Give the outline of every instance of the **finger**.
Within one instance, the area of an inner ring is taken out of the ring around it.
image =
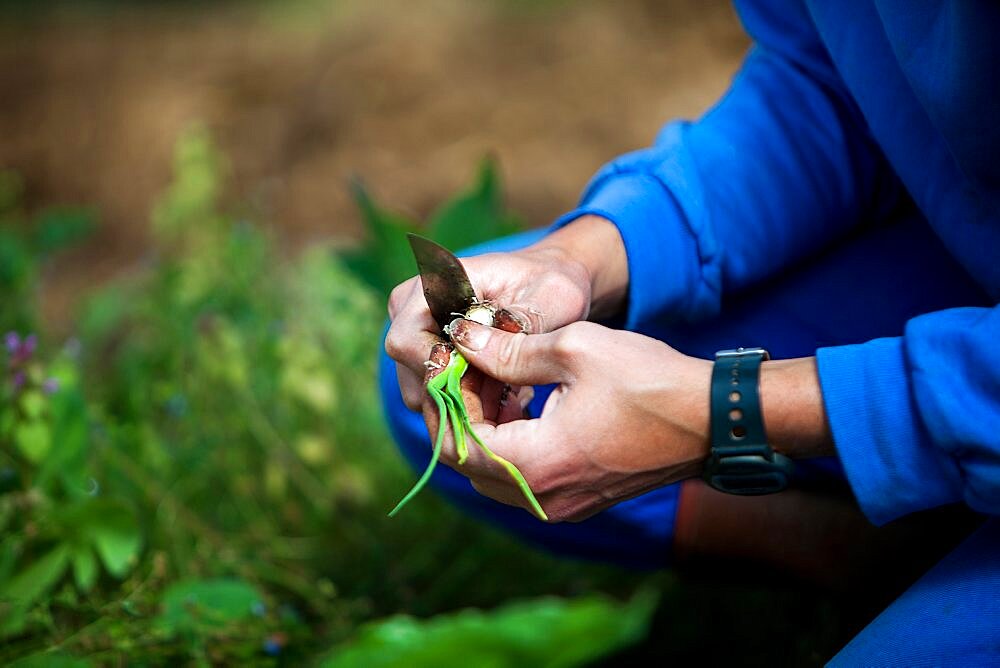
[[[477,479],[470,481],[474,489],[481,495],[510,506],[519,507],[529,512],[529,505],[521,492],[512,482],[506,481],[487,479]]]
[[[484,404],[481,394],[484,383],[484,378],[483,373],[473,367],[469,367],[463,376],[460,383],[461,393],[469,418],[471,422],[482,422],[484,419]]]
[[[416,375],[407,367],[399,363],[396,364],[398,382],[404,403],[410,410],[417,411],[421,408],[427,395],[425,384],[421,376]]]
[[[423,363],[427,358],[428,352],[434,344],[442,342],[440,327],[433,318],[421,293],[418,289],[420,282],[414,282],[408,295],[404,297],[395,296],[404,291],[406,283],[394,290],[390,305],[391,323],[385,339],[385,350],[391,358],[407,367],[419,378],[423,376]]]
[[[422,403],[422,413],[432,440],[436,438],[439,431],[440,421],[447,418],[443,409],[445,405],[440,405],[430,394],[426,387],[427,383],[444,372],[450,360],[452,348],[449,344],[439,343],[433,346],[427,362],[424,377],[424,393]],[[450,424],[446,426],[440,459],[443,463],[450,464],[457,461],[457,455]]]
[[[414,277],[396,286],[391,292],[387,301],[387,307],[390,319],[395,319],[402,310],[408,301],[412,299],[418,284],[419,279]]]
[[[494,321],[493,326],[504,331],[511,333],[520,333],[518,332],[530,333],[529,322],[527,318],[511,310],[505,308],[497,311],[494,317]]]
[[[473,428],[490,451],[515,465],[525,477],[530,486],[540,482],[535,478],[542,473],[538,467],[552,447],[558,447],[558,443],[549,436],[550,428],[539,419],[519,419],[494,426],[485,424],[471,424]],[[505,468],[487,457],[491,471],[489,478],[498,478],[510,483],[511,479]]]
[[[545,471],[544,462],[536,462],[542,452],[536,448],[533,452],[534,457],[527,457],[523,441],[519,443],[519,456],[504,456],[498,453],[495,448],[490,448],[483,439],[479,438],[477,442],[481,447],[488,458],[496,465],[502,468],[509,478],[508,483],[513,482],[517,489],[525,500],[527,508],[540,519],[544,520],[548,519],[545,511],[538,501],[535,491],[544,492],[545,490],[539,488],[539,483],[550,477]],[[537,421],[525,421],[510,423],[502,427],[515,426],[520,428],[516,431],[525,432],[525,424],[529,432]],[[492,429],[494,437],[500,427]],[[494,438],[494,444],[499,440]],[[520,466],[514,462],[520,462]]]
[[[493,378],[517,385],[530,385],[569,381],[572,377],[572,350],[567,344],[565,331],[527,336],[522,333],[513,334],[497,329],[483,326],[469,320],[458,318],[450,324],[449,333],[453,341],[469,362]]]
[[[451,351],[451,346],[445,342],[440,342],[431,346],[429,355],[425,364],[423,377],[425,386],[432,379],[444,371],[450,361]]]
[[[530,400],[534,392],[532,386],[521,388],[518,394],[511,394],[506,402],[501,405],[496,420],[497,424],[501,424],[517,420],[525,419],[525,407]]]
[[[504,387],[508,387],[506,384],[484,375],[484,381],[483,388],[480,394],[483,400],[484,416],[484,421],[492,424],[496,424],[499,414],[500,408],[500,397]]]
[[[501,398],[505,387],[510,386],[495,379],[484,376],[484,379],[480,393],[483,409],[483,417],[485,421],[492,423],[496,423],[501,406]]]
[[[528,410],[528,406],[533,400],[535,396],[535,390],[534,386],[527,386],[520,388],[519,387],[516,393],[517,399],[517,403],[521,411],[524,412]]]
[[[424,327],[428,324],[410,326],[401,318],[392,322],[386,336],[384,347],[389,357],[408,368],[418,377],[422,377],[424,372],[424,361],[428,358],[428,353],[435,344],[445,342],[434,330],[429,330]]]
[[[432,345],[427,359],[423,364],[419,378],[407,367],[397,363],[397,377],[404,402],[409,409],[416,411],[420,411],[429,398],[426,386],[429,381],[444,370],[450,359],[450,345],[443,342],[439,342]]]

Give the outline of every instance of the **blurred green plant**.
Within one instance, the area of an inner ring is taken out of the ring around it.
[[[429,620],[410,623],[409,637],[447,645],[448,628],[494,627],[510,639],[508,656],[544,656],[577,630],[595,635],[593,657],[640,637],[620,631],[619,617],[637,620],[638,608],[617,608],[606,601],[524,603],[522,607],[435,620],[434,615],[470,606],[492,608],[512,598],[608,590],[626,596],[638,582],[613,569],[567,563],[527,549],[430,498],[401,522],[388,522],[384,513],[411,478],[394,449],[379,412],[375,382],[385,292],[396,277],[410,274],[408,246],[403,263],[397,241],[414,223],[387,213],[359,188],[355,193],[373,235],[368,246],[344,259],[331,249],[316,245],[292,260],[281,257],[264,229],[225,212],[219,204],[227,169],[204,128],[183,135],[176,148],[173,181],[153,209],[151,258],[141,268],[101,288],[88,299],[67,342],[47,337],[35,314],[42,268],[49,253],[80,236],[91,224],[82,212],[25,216],[17,180],[8,174],[0,183],[3,299],[0,333],[7,332],[0,361],[0,663],[16,660],[22,665],[103,665],[124,660],[141,665],[192,663],[200,665],[301,663],[312,657],[374,651],[358,625],[401,612]],[[454,247],[515,230],[515,219],[502,208],[495,166],[486,162],[473,188],[446,205],[432,218],[432,235]],[[567,630],[517,642],[517,619]]]
[[[547,598],[510,604],[488,613],[475,610],[466,610],[424,621],[401,615],[370,624],[361,631],[357,640],[347,645],[320,665],[324,668],[434,668],[455,664],[457,657],[465,666],[488,666],[492,668],[519,668],[525,666],[541,668],[566,668],[585,664],[645,638],[657,596],[650,590],[642,590],[629,603],[619,604],[599,596],[582,597],[571,601]]]
[[[390,211],[376,204],[362,183],[356,180],[352,185],[352,192],[368,234],[367,241],[359,248],[344,255],[344,261],[347,267],[385,296],[399,283],[416,274],[417,270],[406,234],[415,231],[451,249],[464,249],[489,240],[509,235],[524,229],[523,221],[504,207],[497,165],[492,158],[482,160],[474,185],[445,203],[422,225],[400,213]]]
[[[46,208],[32,218],[27,217],[22,207],[24,186],[22,179],[13,171],[0,171],[0,296],[0,321],[9,329],[32,331],[37,323],[37,312],[39,276],[45,262],[56,252],[78,241],[93,228],[93,215],[85,209],[60,207]]]

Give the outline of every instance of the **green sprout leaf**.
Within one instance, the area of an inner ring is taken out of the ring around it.
[[[426,485],[439,459],[445,430],[445,424],[450,422],[456,443],[456,449],[460,464],[464,463],[468,455],[468,446],[465,438],[466,432],[489,458],[503,467],[521,491],[536,516],[543,521],[549,519],[534,495],[523,475],[514,464],[493,452],[472,428],[470,418],[461,393],[460,382],[468,367],[468,361],[456,350],[452,350],[447,367],[427,383],[427,390],[439,410],[439,427],[430,461],[424,472],[416,484],[390,512],[388,516],[393,517]]]

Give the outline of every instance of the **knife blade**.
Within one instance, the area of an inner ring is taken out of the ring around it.
[[[407,236],[417,264],[423,285],[423,292],[432,315],[442,330],[456,317],[464,313],[478,301],[470,280],[459,259],[449,250],[431,240],[409,232]]]

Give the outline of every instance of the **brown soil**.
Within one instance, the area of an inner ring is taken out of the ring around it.
[[[198,120],[208,125],[231,165],[234,198],[251,202],[291,249],[318,238],[356,238],[362,231],[344,185],[351,175],[361,175],[385,203],[421,216],[469,180],[479,159],[490,151],[500,158],[511,206],[539,226],[570,207],[591,174],[608,158],[649,143],[662,122],[672,117],[697,115],[722,93],[748,44],[729,5],[719,0],[530,2],[523,0],[429,0],[420,2],[343,0],[327,10],[303,1],[278,15],[257,5],[183,6],[187,9],[138,9],[50,15],[27,22],[2,21],[0,34],[0,166],[17,169],[27,178],[30,204],[83,203],[96,207],[103,227],[89,244],[59,261],[48,277],[47,313],[63,313],[85,288],[135,263],[144,253],[150,205],[169,179],[171,148],[182,130]]]

